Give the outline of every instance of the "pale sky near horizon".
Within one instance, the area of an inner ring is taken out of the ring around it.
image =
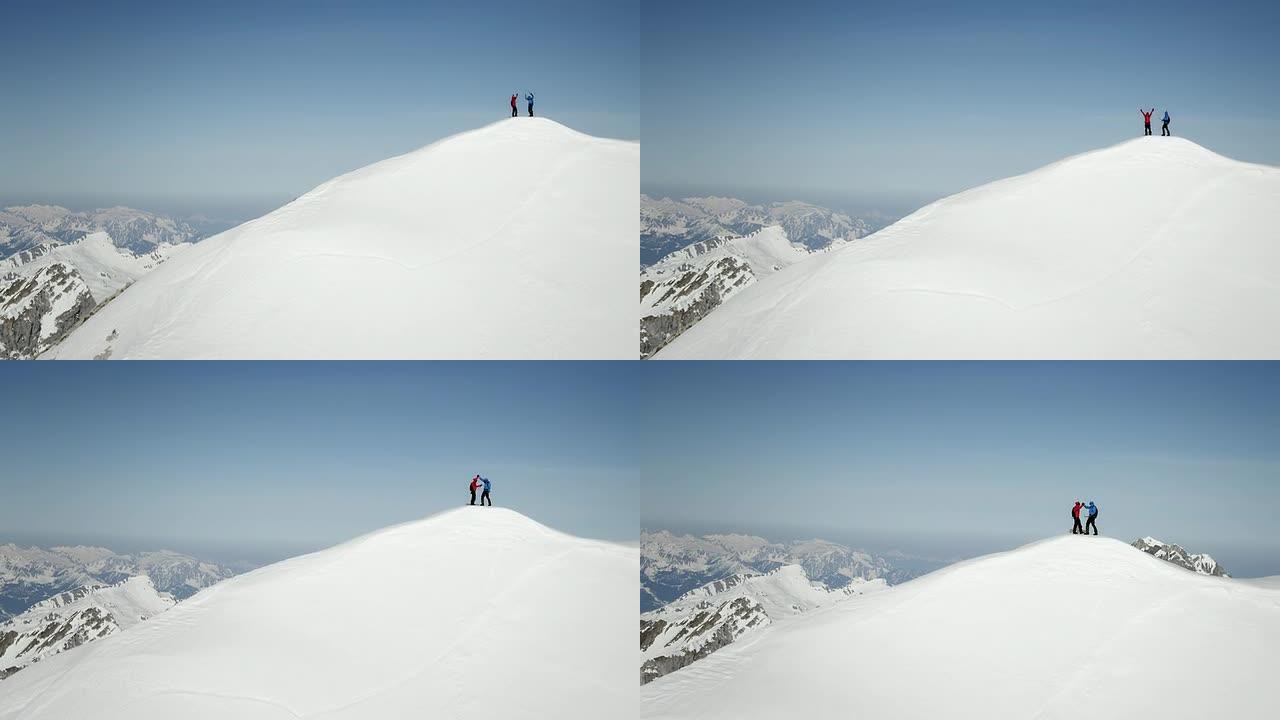
[[[625,363],[461,362],[222,362],[26,363],[0,363],[6,417],[23,419],[4,428],[6,458],[0,486],[0,543],[101,544],[118,551],[169,548],[219,560],[266,561],[325,547],[376,529],[467,504],[469,478],[479,472],[492,480],[494,504],[515,509],[546,525],[576,535],[629,542],[637,536],[634,392]]]
[[[1273,363],[1153,363],[729,362],[646,364],[647,383],[662,390],[646,400],[644,446],[664,450],[647,455],[641,526],[692,533],[745,532],[777,540],[818,537],[883,552],[894,549],[945,560],[1002,550],[1071,530],[1070,507],[1075,499],[1096,501],[1101,532],[1128,541],[1147,535],[1212,554],[1237,575],[1280,574],[1280,481],[1280,365]]]
[[[63,204],[77,210],[120,204],[157,212],[252,218],[282,204],[337,175],[509,116],[509,94],[534,91],[538,113],[590,134],[637,140],[640,132],[638,3],[552,0],[532,4],[502,0],[480,4],[371,0],[353,3],[340,0],[198,3],[133,0],[105,3],[82,0],[19,0],[4,4],[5,42],[0,44],[0,84],[4,89],[5,112],[0,113],[0,206],[35,202]]]
[[[751,200],[805,200],[856,213],[870,209],[905,211],[964,189],[1024,172],[1077,153],[1109,146],[1143,132],[1138,106],[1171,112],[1173,131],[1225,156],[1280,166],[1280,42],[1280,4],[1255,0],[1205,3],[1182,0],[1155,3],[982,1],[961,3],[912,0],[889,3],[802,0],[783,5],[762,1],[683,3],[657,0],[644,4],[644,191],[656,195],[729,195]]]

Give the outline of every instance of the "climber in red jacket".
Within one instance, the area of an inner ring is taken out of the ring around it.
[[[1074,524],[1072,534],[1084,534],[1084,530],[1080,521],[1080,512],[1083,506],[1081,502],[1077,500],[1072,510],[1072,516],[1074,520]],[[473,497],[474,495],[474,487],[473,489]]]
[[[1151,128],[1151,117],[1154,112],[1155,108],[1152,108],[1150,112],[1139,109],[1139,112],[1144,116],[1145,135],[1148,136],[1152,135]]]
[[[510,99],[511,115],[513,117],[517,117],[517,104],[518,94],[512,94]]]
[[[481,482],[479,474],[477,474],[472,480],[470,484],[470,505],[476,505],[476,492]],[[1078,518],[1077,523],[1078,525]]]

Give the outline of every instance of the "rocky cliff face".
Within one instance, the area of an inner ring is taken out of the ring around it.
[[[1151,537],[1145,537],[1134,541],[1132,545],[1136,548],[1163,560],[1180,566],[1197,573],[1216,576],[1230,577],[1212,557],[1205,553],[1193,554],[1176,544],[1166,543]]]
[[[56,343],[91,314],[97,304],[84,279],[75,268],[61,262],[45,265],[29,276],[9,275],[0,278],[0,357],[7,359],[34,358]]]

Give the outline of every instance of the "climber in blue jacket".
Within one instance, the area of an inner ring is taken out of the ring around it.
[[[532,92],[528,92],[525,97],[527,101],[527,108],[528,116],[533,117],[534,96]]]
[[[1093,528],[1093,535],[1098,535],[1098,530],[1095,522],[1098,515],[1098,509],[1093,501],[1089,501],[1086,506],[1088,513],[1088,519],[1085,527],[1084,534],[1089,534],[1089,527]]]
[[[1162,121],[1162,136],[1171,136],[1171,133],[1169,129],[1170,116],[1167,110],[1166,110],[1163,116]]]
[[[480,479],[483,484],[483,491],[481,497],[481,506],[485,505],[487,500],[488,506],[492,506],[492,501],[490,495],[490,482],[488,478],[481,477]]]

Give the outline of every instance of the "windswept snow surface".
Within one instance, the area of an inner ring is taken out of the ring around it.
[[[349,173],[326,183],[272,213],[204,241],[137,282],[45,356],[63,358],[459,358],[634,359],[637,355],[634,320],[634,272],[638,232],[639,144],[587,136],[545,118],[512,118]]]
[[[251,720],[427,718],[557,719],[635,717],[637,698],[634,680],[636,549],[564,535],[507,509],[468,507],[379,531],[328,550],[278,563],[215,585],[134,628],[28,667],[0,686],[0,716],[3,720],[90,717],[106,720]]]
[[[1275,717],[1274,679],[1280,668],[1280,583],[1240,581],[1191,573],[1111,538],[1066,536],[957,564],[883,592],[847,600],[766,630],[641,688],[642,718],[734,719],[824,716],[837,709],[840,716],[886,719],[1006,719],[1133,718],[1262,720]]]
[[[788,267],[748,288],[666,346],[657,359],[876,358],[1280,358],[1280,299],[1280,169],[1229,160],[1185,139],[1150,137],[1075,156],[1023,175],[982,186],[936,202],[880,232],[831,253]]]

